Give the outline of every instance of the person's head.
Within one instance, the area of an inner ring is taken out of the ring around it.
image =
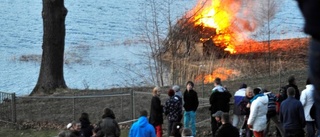
[[[295,85],[296,84],[295,81],[296,83],[295,78],[292,74],[288,79],[288,83],[291,84]]]
[[[182,131],[182,135],[181,133],[182,137],[188,137],[193,136],[192,131],[190,128],[184,128]]]
[[[177,85],[175,85],[171,88],[176,92],[180,91],[180,87]]]
[[[160,96],[161,92],[160,89],[161,88],[157,86],[155,87],[154,88],[152,92],[153,96]]]
[[[192,81],[188,81],[186,84],[188,92],[189,91],[192,89],[193,89],[194,85],[194,83]]]
[[[73,122],[72,123],[72,128],[71,126],[70,130],[77,131],[81,131],[81,123],[79,121],[75,121]]]
[[[259,92],[262,92],[262,89],[258,87],[256,88],[254,88],[253,91],[254,96],[261,93]]]
[[[211,116],[214,117],[217,122],[221,122],[221,117],[223,113],[223,112],[219,110],[220,111],[218,111],[214,114]]]
[[[245,83],[241,84],[242,85],[238,88],[240,89],[247,88],[247,85]]]
[[[173,89],[169,89],[168,92],[168,96],[171,97],[175,95],[175,93]]]
[[[221,120],[222,124],[229,123],[230,123],[230,117],[228,113],[223,113],[221,117]]]
[[[245,94],[247,98],[252,98],[254,96],[253,93],[253,89],[251,87],[247,87],[246,90]]]
[[[216,77],[214,81],[214,86],[221,85],[222,83],[221,84],[221,79],[218,77]]]
[[[81,115],[79,119],[81,121],[88,121],[89,123],[89,117],[88,113],[84,113],[86,112],[82,113],[81,114]]]
[[[148,112],[146,110],[142,110],[141,112],[140,110],[140,117],[143,117],[141,116],[146,117],[148,116]]]
[[[102,118],[106,118],[109,117],[113,119],[115,119],[115,115],[113,111],[112,110],[108,108],[104,108],[103,112],[105,113],[103,114]]]
[[[295,89],[293,87],[289,87],[287,90],[287,92],[288,96],[293,97],[295,96]]]
[[[306,83],[306,85],[308,85],[312,84],[310,78],[307,78]]]

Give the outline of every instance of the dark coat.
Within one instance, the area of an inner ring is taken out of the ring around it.
[[[187,90],[185,91],[183,96],[184,102],[184,107],[185,111],[196,111],[198,107],[199,103],[198,99],[197,92],[192,89],[193,90],[187,91]]]
[[[226,124],[221,125],[219,129],[216,131],[215,136],[216,137],[239,137],[239,132],[237,128],[233,126],[231,125],[233,124],[228,123],[224,123]]]
[[[213,114],[219,110],[223,111],[224,112],[229,112],[230,108],[229,104],[230,100],[230,98],[233,96],[228,92],[225,91],[223,92],[216,91],[212,93],[209,100],[211,105],[209,109],[210,109],[211,113],[212,114]]]
[[[151,123],[154,127],[155,126],[163,124],[163,106],[161,105],[161,101],[159,97],[157,96],[153,96],[151,100],[150,116],[149,119],[150,125]]]
[[[281,95],[278,100],[278,102],[281,102],[288,98],[287,92],[286,91],[289,87],[293,87],[295,90],[295,98],[298,100],[300,100],[300,92],[297,86],[298,85],[293,84],[289,84],[283,87],[281,87],[280,91],[281,89]]]
[[[92,135],[92,131],[94,127],[93,127],[88,119],[80,119],[81,125],[81,133],[82,133],[84,137],[91,137]]]
[[[166,101],[165,106],[165,114],[167,117],[169,121],[174,122],[179,122],[181,120],[182,106],[178,96],[173,96],[171,97]]]
[[[302,105],[300,101],[293,98],[294,97],[289,97],[284,101],[282,102],[280,107],[280,111],[279,118],[280,116],[280,121],[283,125],[283,128],[286,129],[299,130],[304,128],[306,123],[305,121],[304,110]]]
[[[246,115],[248,117],[250,113],[250,108],[247,108],[246,105],[251,102],[249,101],[254,97],[248,98],[247,96],[243,98],[239,105],[239,108],[242,115]]]
[[[120,135],[120,129],[118,124],[115,120],[115,117],[113,112],[111,111],[109,111],[101,117],[104,118],[98,123],[98,127],[100,127],[102,132],[105,134],[105,137],[119,137]]]

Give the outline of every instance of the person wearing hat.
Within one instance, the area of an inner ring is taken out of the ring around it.
[[[214,83],[215,87],[214,87],[209,99],[210,104],[210,108],[209,109],[211,113],[210,113],[211,115],[216,113],[216,112],[220,110],[220,111],[228,113],[230,109],[230,104],[229,106],[230,99],[232,96],[228,91],[227,89],[221,86],[221,80],[220,78],[216,78]],[[218,128],[216,122],[216,121],[212,116],[211,119],[211,128],[212,134],[213,136]]]
[[[129,137],[156,137],[155,129],[154,128],[148,121],[148,112],[146,110],[142,110],[141,112],[140,110],[140,116],[137,121],[133,124],[132,125],[129,132]]]
[[[177,85],[175,85],[171,88],[174,90],[175,94],[174,96],[178,97],[181,105],[181,108],[183,108],[184,101],[183,100],[183,95],[181,91],[180,92],[180,87]],[[178,121],[182,121],[181,120],[183,116],[183,110],[181,113]]]
[[[214,114],[212,114],[212,116],[215,120],[217,122],[214,123],[218,129],[222,124],[221,120],[221,116],[225,113],[223,112],[219,110],[220,111],[218,111]],[[211,133],[214,135],[215,135],[215,133]]]
[[[244,115],[241,115],[240,108],[239,106],[241,101],[242,101],[245,96],[245,94],[247,86],[246,84],[242,84],[239,89],[239,90],[236,91],[234,95],[234,102],[233,117],[233,121],[232,125],[235,127],[238,127],[239,123],[242,123],[244,120]]]
[[[194,83],[192,81],[188,81],[186,85],[187,87],[187,88],[184,93],[183,98],[184,102],[184,106],[183,104],[185,110],[184,115],[184,126],[187,128],[191,128],[194,137],[195,135],[196,137],[196,128],[195,124],[196,120],[196,111],[198,107],[199,103],[198,99],[197,92],[193,90],[194,86]]]
[[[167,116],[168,122],[167,134],[169,137],[171,133],[173,128],[174,123],[179,122],[180,122],[181,118],[182,111],[182,107],[180,103],[179,97],[174,95],[175,93],[173,89],[169,89],[168,94],[169,98],[166,102],[164,107],[165,111],[165,115]]]

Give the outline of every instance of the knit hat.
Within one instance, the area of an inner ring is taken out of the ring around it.
[[[180,87],[178,85],[174,85],[172,88],[175,92],[180,91]]]
[[[189,81],[185,84],[188,85],[189,84],[193,87],[194,87],[194,83],[191,81]]]
[[[222,116],[224,112],[223,112],[219,110],[220,111],[218,111],[214,114],[212,114],[212,117],[221,117]]]

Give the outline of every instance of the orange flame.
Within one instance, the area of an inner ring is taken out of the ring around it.
[[[234,70],[220,67],[216,69],[210,74],[204,75],[204,74],[202,75],[198,75],[195,79],[196,82],[199,82],[203,80],[203,81],[206,85],[208,83],[212,83],[216,77],[218,77],[222,80],[226,80],[231,77],[239,74],[239,72],[235,70]]]
[[[234,39],[240,36],[233,31],[231,31],[232,22],[235,20],[237,12],[238,12],[240,4],[236,4],[234,3],[238,3],[233,0],[203,0],[205,1],[200,0],[196,6],[188,13],[187,12],[187,16],[191,17],[193,22],[194,22],[195,26],[201,26],[205,27],[214,28],[216,29],[216,34],[213,38],[214,42],[219,45],[221,45],[225,47],[227,47],[223,50],[228,51],[232,54],[236,53],[235,46],[236,40]]]

